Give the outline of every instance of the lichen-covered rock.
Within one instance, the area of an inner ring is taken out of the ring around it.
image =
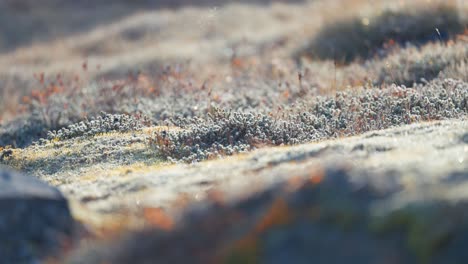
[[[1,263],[36,263],[42,258],[54,252],[73,232],[73,220],[69,209],[67,200],[61,194],[58,189],[51,187],[37,179],[33,177],[20,174],[0,167],[0,255]]]
[[[126,194],[128,207],[139,211],[138,206],[167,209],[166,213],[171,214],[171,193],[174,201],[178,199],[176,192],[199,199],[204,196],[209,203],[183,214],[180,221],[168,226],[167,222],[161,214],[145,214],[159,228],[148,228],[132,233],[120,241],[101,242],[88,248],[79,248],[70,259],[70,263],[307,263],[440,263],[468,263],[467,245],[468,225],[468,147],[466,139],[468,124],[465,119],[411,125],[366,133],[360,136],[291,147],[267,148],[237,157],[189,165],[179,165],[145,173],[139,172],[117,184],[115,179],[82,184],[73,183],[68,186],[62,186],[62,190],[93,190],[87,194],[96,193],[97,185],[104,195],[87,204],[96,207],[120,203]],[[137,204],[135,192],[140,192]]]
[[[344,168],[329,168],[321,175],[317,175],[297,188],[290,185],[278,185],[235,203],[226,205],[215,203],[206,210],[187,215],[181,228],[168,232],[157,229],[146,230],[132,234],[110,246],[88,251],[69,261],[72,263],[266,263],[353,263],[466,263],[468,257],[466,253],[468,229],[468,216],[465,212],[467,207],[466,202],[453,203],[441,198],[422,201],[408,199],[406,205],[396,208],[382,205],[382,201],[397,199],[402,196],[399,186],[386,183],[356,181],[356,175]],[[393,177],[388,174],[385,181]],[[468,174],[462,173],[465,179]],[[382,189],[385,184],[388,188]]]

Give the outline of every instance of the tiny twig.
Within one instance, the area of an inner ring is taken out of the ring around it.
[[[300,91],[301,95],[305,95],[305,89],[304,91],[302,80],[303,80],[303,76],[301,72],[298,72],[298,79]]]
[[[442,38],[441,34],[438,28],[435,28],[436,31],[439,37],[440,42],[444,41],[442,39]]]

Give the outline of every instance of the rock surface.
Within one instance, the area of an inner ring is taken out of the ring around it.
[[[133,194],[140,192],[140,205],[166,207],[181,191],[209,198],[211,206],[197,207],[184,215],[174,229],[152,228],[131,234],[116,242],[93,245],[92,249],[82,248],[71,257],[70,263],[181,263],[189,261],[193,263],[309,263],[312,258],[319,263],[344,263],[352,260],[359,263],[466,263],[468,259],[465,249],[468,245],[467,185],[468,181],[468,124],[466,120],[453,120],[406,126],[368,133],[355,137],[299,146],[260,150],[247,155],[193,165],[180,165],[140,175],[124,183],[99,184],[101,192],[117,191],[125,196],[110,195],[96,202],[102,206],[126,202],[135,206]],[[213,187],[221,193],[213,196]],[[142,184],[147,188],[130,188]],[[240,193],[251,193],[244,197]]]
[[[73,220],[69,209],[67,201],[57,188],[52,187],[33,177],[20,174],[0,167],[0,255],[1,263],[37,263],[42,258],[53,253],[68,236],[72,234],[73,224]]]

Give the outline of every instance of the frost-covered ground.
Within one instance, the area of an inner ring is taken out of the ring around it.
[[[369,1],[365,0],[299,1],[153,1],[75,2],[66,4],[60,1],[37,2],[22,0],[0,2],[0,22],[7,20],[0,28],[0,163],[36,177],[61,191],[68,199],[73,216],[79,222],[74,243],[64,242],[65,256],[73,263],[120,263],[187,262],[272,263],[297,262],[342,263],[354,257],[357,263],[464,263],[468,219],[464,213],[468,164],[468,6],[461,1]],[[128,232],[128,238],[113,239]]]
[[[400,187],[408,185],[410,189],[419,185],[432,184],[436,185],[446,177],[451,177],[460,173],[461,177],[467,171],[468,145],[468,123],[465,119],[439,122],[430,122],[365,133],[359,136],[329,140],[289,147],[267,148],[232,157],[192,164],[166,165],[154,158],[156,154],[144,148],[147,132],[119,134],[113,133],[78,140],[67,140],[14,152],[8,161],[15,166],[24,166],[24,170],[58,187],[71,198],[79,200],[91,208],[103,213],[129,210],[138,211],[139,207],[162,207],[170,210],[180,196],[195,201],[203,200],[209,190],[216,190],[236,196],[264,188],[272,184],[286,181],[291,178],[306,178],[327,168],[340,167],[347,167],[355,172],[357,178],[366,175],[375,178],[369,180]],[[97,142],[102,146],[98,152],[93,153],[92,145]]]
[[[72,197],[96,193],[96,187],[102,196],[88,202],[91,208],[104,211],[124,207],[138,212],[138,208],[164,208],[170,216],[188,204],[199,206],[190,213],[168,221],[165,214],[147,209],[141,216],[158,228],[132,234],[118,242],[84,246],[70,259],[71,263],[92,262],[128,263],[136,259],[139,263],[162,262],[183,262],[188,260],[199,263],[210,261],[232,263],[283,263],[287,262],[306,263],[312,259],[321,263],[342,263],[350,258],[362,263],[412,263],[416,262],[443,263],[450,261],[457,263],[468,259],[463,249],[466,244],[468,221],[466,213],[468,158],[468,120],[432,122],[366,133],[360,136],[297,146],[258,150],[252,153],[220,160],[141,171],[128,171],[120,175],[98,179],[92,182],[78,180],[62,185],[62,189]]]

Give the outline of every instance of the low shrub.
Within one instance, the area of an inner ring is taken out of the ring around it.
[[[57,131],[48,131],[48,139],[59,139],[61,140],[85,136],[91,136],[103,133],[114,132],[125,132],[139,130],[151,122],[146,118],[137,118],[133,116],[122,114],[109,114],[102,112],[100,116],[68,126]]]
[[[393,84],[411,86],[416,83],[422,83],[427,82],[439,77],[444,78],[453,78],[468,81],[467,69],[468,61],[468,46],[465,42],[447,45],[441,44],[429,44],[421,48],[412,45],[400,50],[390,55],[383,60],[372,61],[368,61],[365,66],[367,73],[375,74],[374,85]]]
[[[307,47],[299,51],[297,56],[306,56],[314,58],[335,60],[339,62],[348,63],[358,58],[367,59],[375,55],[384,48],[386,43],[393,44],[399,44],[412,43],[417,45],[426,43],[432,41],[446,41],[458,34],[462,33],[468,24],[460,15],[460,11],[455,7],[447,5],[441,5],[434,7],[413,9],[401,11],[394,11],[388,10],[377,16],[369,18],[356,18],[335,23],[324,27],[317,35]]]
[[[169,131],[156,132],[149,143],[160,150],[161,154],[170,160],[174,161],[181,160],[186,162],[199,161],[211,158],[238,153],[250,150],[261,145],[270,145],[293,144],[303,141],[310,141],[318,138],[318,133],[314,133],[315,129],[311,126],[307,127],[308,131],[303,131],[306,127],[302,127],[294,126],[292,122],[287,122],[262,114],[245,113],[233,111],[224,111],[217,108],[212,115],[211,113],[207,119],[196,118],[183,121],[190,124],[185,126],[183,131]]]
[[[468,113],[468,83],[459,80],[447,79],[417,85],[412,88],[394,85],[383,89],[364,89],[340,92],[333,96],[309,98],[286,110],[280,115],[273,116],[235,111],[229,111],[217,110],[206,118],[182,118],[172,121],[184,129],[177,131],[156,131],[149,143],[157,148],[164,157],[171,161],[193,162],[223,155],[228,155],[253,149],[263,145],[289,145],[309,142],[322,139],[354,135],[373,130],[377,130],[420,121],[436,120],[459,117]]]

